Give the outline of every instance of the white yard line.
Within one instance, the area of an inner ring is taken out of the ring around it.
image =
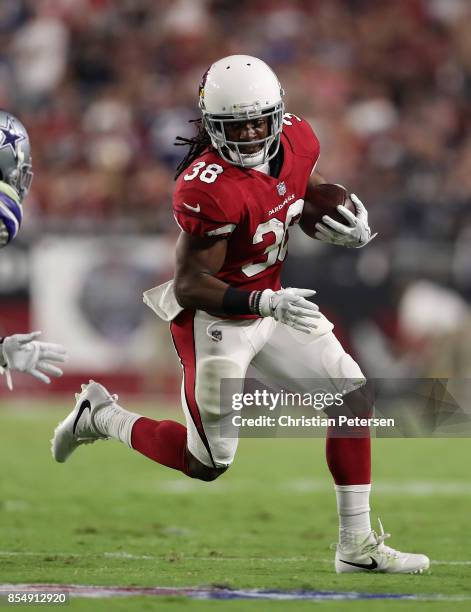
[[[448,561],[434,560],[430,562],[435,565],[439,565],[460,566],[466,566],[471,565],[471,561],[469,560]]]
[[[449,495],[466,496],[471,495],[471,483],[466,482],[436,481],[408,481],[404,482],[396,481],[384,481],[372,482],[372,492],[387,495],[398,495],[396,494],[415,496],[440,495]],[[329,491],[333,488],[328,482],[311,479],[295,479],[282,484],[282,488],[288,490],[298,493],[308,493],[322,491]]]
[[[383,495],[395,495],[399,494],[413,496],[442,495],[471,496],[471,483],[463,481],[429,481],[419,480],[417,481],[383,481],[373,482],[372,490]],[[179,479],[162,481],[156,484],[155,488],[159,493],[176,494],[222,494],[252,488],[253,484],[245,480],[219,481],[211,486],[201,486],[200,482]],[[332,484],[325,480],[305,478],[281,482],[276,485],[277,490],[293,493],[304,494],[315,492],[328,492],[333,490]]]
[[[169,555],[165,554],[160,556],[156,555],[141,555],[130,553],[124,551],[112,552],[79,554],[71,552],[59,552],[49,551],[45,552],[29,551],[0,551],[0,557],[30,556],[35,557],[63,557],[86,558],[107,558],[154,561],[167,559]],[[241,557],[232,556],[228,557],[222,556],[190,556],[182,554],[181,561],[211,561],[238,562],[242,561],[249,562],[272,562],[276,563],[293,562],[304,562],[333,563],[333,559],[302,556],[288,557]],[[471,560],[433,560],[430,562],[434,565],[465,566],[471,566]]]

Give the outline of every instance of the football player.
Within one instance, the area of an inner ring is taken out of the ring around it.
[[[15,238],[20,228],[23,217],[22,202],[28,192],[33,177],[29,139],[26,129],[16,117],[0,109],[0,248],[5,247]],[[40,331],[27,334],[16,334],[0,339],[0,373],[6,374],[8,387],[12,389],[11,369],[27,373],[46,383],[50,383],[50,376],[61,376],[63,372],[56,364],[66,360],[66,350],[60,345],[37,341]]]
[[[159,463],[178,470],[191,477],[211,482],[227,470],[235,457],[238,439],[221,436],[221,429],[232,415],[220,402],[220,379],[234,379],[240,390],[249,364],[293,392],[310,392],[309,379],[323,379],[323,390],[341,393],[358,414],[368,414],[370,405],[362,391],[365,379],[358,365],[344,350],[333,333],[333,326],[309,299],[315,290],[281,287],[280,272],[287,253],[288,231],[299,219],[308,185],[324,181],[314,170],[319,156],[319,142],[310,125],[302,118],[284,112],[283,92],[275,73],[262,61],[251,56],[235,55],[216,61],[205,74],[200,87],[199,104],[202,114],[196,138],[182,141],[191,147],[178,169],[173,202],[174,215],[181,231],[176,248],[176,279],[145,293],[145,301],[163,318],[171,322],[171,333],[183,370],[182,401],[187,427],[169,420],[156,421],[125,410],[103,386],[91,380],[77,396],[75,408],[55,430],[51,451],[56,460],[63,463],[80,444],[103,438],[114,438]],[[353,437],[339,437],[330,432],[327,439],[327,461],[335,483],[340,527],[335,562],[336,572],[381,571],[395,573],[418,573],[430,566],[427,556],[400,552],[386,546],[383,528],[378,535],[370,525],[370,443],[368,427]],[[357,215],[344,208],[345,225],[326,217],[317,227],[319,239],[348,247],[363,247],[371,238],[367,212],[359,199],[352,195]]]

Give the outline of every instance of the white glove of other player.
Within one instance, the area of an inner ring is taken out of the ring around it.
[[[371,235],[371,231],[368,222],[368,214],[366,208],[360,200],[355,194],[351,194],[350,198],[356,209],[356,216],[343,205],[339,205],[337,209],[345,218],[347,223],[345,224],[336,221],[327,215],[322,216],[322,222],[318,222],[315,226],[317,230],[314,237],[321,241],[337,245],[354,248],[359,248],[364,246],[370,242],[377,234]]]
[[[305,299],[316,294],[314,290],[294,288],[288,288],[279,290],[275,292],[269,289],[262,291],[258,309],[259,312],[262,317],[272,317],[281,322],[298,330],[308,334],[317,327],[318,323],[317,321],[321,316],[317,305]]]
[[[62,369],[51,362],[64,362],[67,357],[66,349],[62,345],[43,342],[35,340],[41,333],[39,330],[28,334],[17,334],[10,336],[4,338],[3,342],[0,346],[0,360],[6,368],[30,374],[48,385],[50,382],[50,376],[60,377],[63,373]]]

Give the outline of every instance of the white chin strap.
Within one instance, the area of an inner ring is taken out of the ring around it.
[[[251,168],[263,164],[264,160],[264,147],[260,151],[250,154],[239,154],[243,162],[243,167],[249,167]],[[230,149],[228,149],[230,158],[239,165],[240,161],[238,154]]]

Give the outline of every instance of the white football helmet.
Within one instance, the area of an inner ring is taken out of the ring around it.
[[[203,114],[204,126],[210,137],[213,146],[225,161],[244,167],[253,167],[266,163],[275,156],[279,149],[284,109],[282,98],[284,93],[276,75],[266,63],[255,57],[244,55],[231,55],[212,64],[203,77],[199,93],[199,106]],[[227,123],[259,118],[268,117],[269,133],[266,138],[245,143],[227,140],[225,129]],[[259,143],[262,147],[255,153],[244,153],[244,147],[252,146]]]

